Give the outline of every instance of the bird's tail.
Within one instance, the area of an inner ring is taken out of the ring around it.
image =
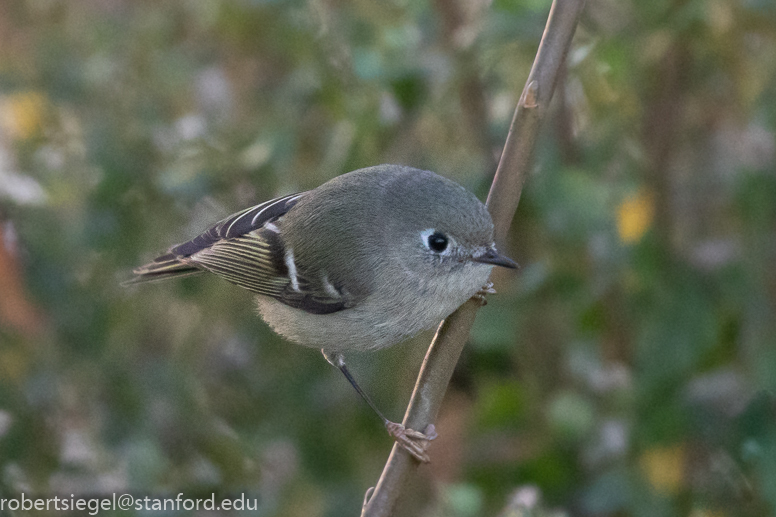
[[[179,257],[171,253],[157,257],[154,261],[134,269],[133,271],[134,277],[121,283],[125,286],[141,283],[157,281],[199,274],[205,271],[184,261]]]

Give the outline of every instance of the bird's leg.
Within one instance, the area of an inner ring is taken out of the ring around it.
[[[406,450],[419,461],[423,463],[429,463],[430,459],[427,453],[429,442],[437,437],[437,433],[433,424],[429,424],[423,432],[407,428],[402,424],[393,422],[387,419],[358,384],[348,369],[341,354],[331,354],[322,349],[323,355],[328,362],[339,369],[358,393],[375,412],[383,422],[390,436],[402,447]]]
[[[496,294],[496,289],[492,286],[494,285],[491,281],[487,281],[485,285],[476,293],[472,296],[472,300],[473,299],[481,304],[481,306],[485,306],[487,303],[486,295],[491,294]]]

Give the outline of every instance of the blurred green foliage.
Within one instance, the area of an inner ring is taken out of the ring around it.
[[[395,2],[256,1],[4,0],[0,5],[0,492],[0,496],[129,492],[162,496],[184,492],[188,498],[244,493],[261,501],[257,515],[320,516],[357,515],[365,490],[375,483],[392,444],[378,421],[318,352],[284,343],[256,317],[249,294],[211,277],[127,289],[118,286],[132,268],[233,211],[284,193],[308,189],[351,169],[390,161],[435,170],[484,196],[544,26],[549,0]],[[524,266],[520,273],[497,272],[498,293],[481,312],[438,422],[440,437],[431,449],[433,462],[407,492],[398,515],[760,516],[776,514],[776,8],[769,0],[691,0],[637,1],[589,0],[539,145],[536,171],[527,184],[506,250]],[[429,335],[389,350],[350,357],[356,376],[392,418],[400,419]]]

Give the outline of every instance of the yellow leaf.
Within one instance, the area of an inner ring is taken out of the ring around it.
[[[640,465],[647,479],[656,491],[669,494],[675,494],[683,487],[686,458],[684,448],[681,444],[665,447],[659,447],[650,449],[644,452],[640,459]]]
[[[654,214],[654,201],[652,195],[644,190],[640,190],[639,192],[626,198],[617,208],[617,227],[619,236],[621,241],[626,244],[632,244],[638,242],[651,226]]]
[[[0,127],[13,138],[22,140],[36,136],[42,128],[47,99],[42,94],[35,92],[19,92],[0,99]]]

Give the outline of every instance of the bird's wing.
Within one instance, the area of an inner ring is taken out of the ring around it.
[[[274,298],[287,305],[317,314],[331,313],[350,307],[351,303],[344,294],[325,279],[313,281],[305,277],[305,272],[297,267],[292,254],[288,254],[278,227],[274,224],[297,203],[305,193],[299,193],[274,199],[229,216],[190,241],[175,246],[152,262],[134,270],[136,277],[127,284],[191,275],[208,271],[252,292]]]

